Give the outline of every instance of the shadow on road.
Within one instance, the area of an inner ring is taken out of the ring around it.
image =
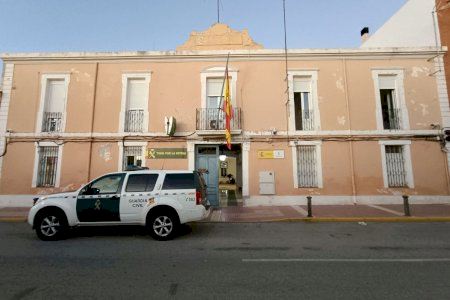
[[[148,230],[142,226],[93,226],[91,227],[78,227],[71,229],[67,237],[69,239],[81,237],[96,237],[94,236],[102,237],[106,236],[110,237],[115,236],[119,237],[128,236],[149,236]],[[192,227],[186,224],[181,224],[176,238],[182,237],[188,235],[192,232]]]

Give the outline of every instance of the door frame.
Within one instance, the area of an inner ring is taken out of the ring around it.
[[[235,142],[234,144],[241,144],[242,166],[242,197],[249,197],[249,162],[250,142]],[[195,171],[196,147],[196,145],[206,145],[210,144],[217,145],[226,144],[226,142],[220,141],[187,141],[188,163],[188,170]]]

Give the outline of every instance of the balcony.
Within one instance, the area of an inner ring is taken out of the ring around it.
[[[383,109],[382,113],[383,117],[383,125],[385,130],[397,130],[401,129],[401,123],[400,116],[401,110],[399,109]]]
[[[60,132],[61,130],[62,116],[62,112],[44,112],[42,127],[42,132]]]
[[[223,110],[216,108],[198,108],[196,111],[196,130],[204,133],[205,134],[216,134],[221,131],[225,131],[225,114]],[[233,108],[233,117],[230,125],[232,134],[239,134],[241,131],[241,112],[240,108]]]
[[[127,110],[125,116],[125,122],[124,131],[127,132],[143,132],[144,116],[144,110],[138,109],[136,110]]]

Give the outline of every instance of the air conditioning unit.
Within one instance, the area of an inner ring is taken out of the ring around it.
[[[217,122],[217,120],[210,120],[209,127],[209,129],[213,129],[214,130],[218,129]]]

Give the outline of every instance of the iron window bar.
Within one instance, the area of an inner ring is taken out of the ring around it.
[[[44,112],[44,116],[42,126],[42,132],[60,132],[61,130],[62,116],[62,112]]]
[[[144,110],[142,109],[135,109],[133,110],[128,110],[126,111],[125,122],[125,132],[143,132],[144,114]]]

